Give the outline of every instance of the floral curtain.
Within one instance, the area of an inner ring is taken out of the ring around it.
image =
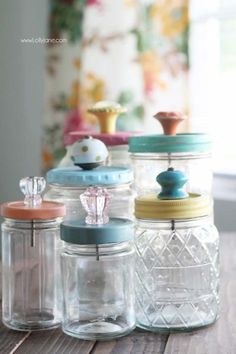
[[[43,167],[45,171],[58,163],[64,153],[64,143],[67,133],[74,130],[98,129],[95,117],[87,113],[87,107],[99,100],[112,100],[120,103],[128,108],[128,113],[121,115],[117,123],[118,130],[150,130],[154,124],[150,118],[157,110],[168,109],[176,109],[186,112],[188,108],[187,89],[188,59],[188,0],[50,0],[49,23],[50,37],[57,43],[49,43],[47,50],[46,106],[44,125],[43,156]]]

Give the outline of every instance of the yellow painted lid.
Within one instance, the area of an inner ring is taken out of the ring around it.
[[[136,218],[145,219],[188,219],[206,216],[210,214],[211,208],[211,203],[209,198],[205,196],[198,194],[189,194],[189,197],[182,199],[165,200],[158,198],[156,194],[149,194],[142,197],[135,198],[135,214]]]

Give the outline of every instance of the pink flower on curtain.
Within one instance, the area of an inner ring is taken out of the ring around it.
[[[63,130],[63,141],[65,146],[69,144],[70,144],[69,133],[72,131],[86,131],[91,130],[91,126],[85,122],[80,111],[78,109],[72,110],[74,111],[69,112],[66,118]]]
[[[88,6],[101,6],[101,0],[87,0],[86,3]]]

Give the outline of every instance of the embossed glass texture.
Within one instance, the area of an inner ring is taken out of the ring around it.
[[[187,331],[206,326],[214,322],[218,318],[219,302],[219,239],[217,229],[205,218],[186,221],[176,221],[174,230],[171,221],[158,222],[138,220],[135,239],[136,253],[136,310],[138,326],[153,331],[173,332],[178,331]]]
[[[48,190],[45,196],[44,195],[44,200],[48,200],[61,202],[65,204],[66,208],[66,214],[65,219],[68,220],[77,220],[77,219],[85,216],[85,211],[81,204],[80,197],[81,194],[84,193],[87,187],[82,188],[76,187],[61,186],[55,185],[50,185]],[[109,186],[105,186],[105,187],[111,195],[112,197],[111,203],[109,207],[109,217],[115,217],[128,218],[133,219],[134,200],[135,194],[130,184],[121,184],[123,185]]]
[[[34,221],[34,231],[32,240],[32,222],[6,219],[2,226],[2,274],[3,272],[2,296],[3,300],[2,305],[3,312],[2,313],[3,323],[8,327],[18,330],[36,330],[53,328],[59,326],[61,321],[62,299],[60,272],[60,248],[61,244],[59,228],[61,218],[50,221],[39,222]]]
[[[134,293],[134,249],[131,243],[127,242],[117,244],[91,245],[77,245],[66,243],[61,257],[63,277],[64,309],[63,323],[62,326],[64,332],[72,336],[85,339],[108,339],[122,336],[133,330],[135,326]]]
[[[170,167],[183,172],[188,176],[188,181],[186,184],[186,191],[189,193],[198,193],[207,195],[211,197],[212,195],[212,167],[211,154],[207,153],[156,153],[154,154],[140,153],[131,154],[132,165],[134,173],[134,186],[139,196],[154,192],[155,193],[160,192],[160,187],[156,181],[156,176]]]

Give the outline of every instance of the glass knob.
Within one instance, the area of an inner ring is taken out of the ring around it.
[[[46,186],[46,182],[44,178],[42,177],[36,177],[32,176],[34,177],[26,177],[20,180],[20,183],[19,183],[21,191],[25,195],[24,204],[29,207],[33,207],[41,205],[42,199],[41,195],[44,190]]]
[[[94,225],[98,225],[105,224],[109,222],[109,218],[107,214],[108,212],[108,208],[110,204],[111,200],[111,196],[105,188],[99,187],[89,187],[80,197],[82,205],[88,214],[85,220],[86,224]]]

